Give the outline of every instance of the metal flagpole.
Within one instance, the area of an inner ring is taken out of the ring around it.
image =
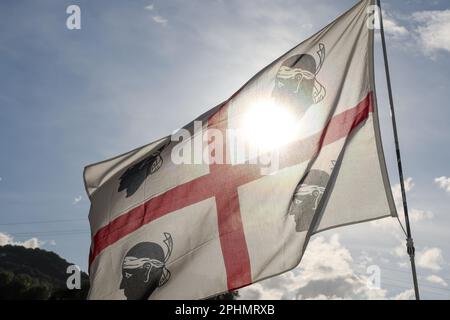
[[[397,160],[400,182],[404,213],[407,233],[407,252],[410,258],[415,294],[416,300],[420,300],[418,284],[415,263],[415,252],[414,243],[412,238],[407,205],[404,183],[402,166],[398,136],[394,109],[394,105],[391,85],[389,68],[388,61],[382,16],[380,0],[376,0],[379,8],[380,24],[380,32],[381,36],[384,60],[386,77],[387,83],[390,107],[396,151]]]

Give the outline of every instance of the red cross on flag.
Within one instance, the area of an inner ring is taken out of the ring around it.
[[[369,25],[372,1],[363,0],[332,23],[264,68],[231,97],[172,135],[116,157],[86,167],[84,174],[86,189],[91,201],[89,218],[92,232],[92,241],[89,263],[91,286],[89,297],[93,299],[199,299],[236,289],[292,269],[298,265],[312,235],[331,228],[396,215],[385,164],[380,136],[375,95],[373,65],[373,30]]]

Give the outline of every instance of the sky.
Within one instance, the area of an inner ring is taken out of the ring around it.
[[[14,244],[54,251],[86,271],[90,239],[88,219],[89,203],[84,190],[82,172],[86,165],[117,155],[165,136],[229,97],[259,70],[336,18],[357,1],[351,0],[213,0],[62,1],[58,0],[26,1],[5,0],[0,5],[0,245]],[[383,0],[383,6],[392,84],[413,235],[416,246],[416,261],[422,297],[426,299],[450,299],[450,216],[448,212],[450,201],[450,131],[448,127],[450,91],[450,0]],[[239,290],[243,299],[409,299],[413,297],[409,259],[405,252],[405,240],[397,220],[387,219],[335,229],[314,236],[299,267],[282,275]],[[377,32],[375,50],[376,81],[382,136],[394,196],[401,213],[401,199],[379,35]],[[66,7],[76,3],[81,9],[81,30],[68,30]],[[380,270],[380,286],[371,287],[368,283],[373,265]]]

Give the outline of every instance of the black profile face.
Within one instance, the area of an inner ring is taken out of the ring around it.
[[[139,188],[148,176],[156,172],[162,166],[163,160],[161,153],[165,146],[163,146],[149,156],[138,162],[129,168],[121,175],[120,180],[118,191],[119,192],[126,190],[126,197],[132,196]]]
[[[284,61],[277,75],[273,96],[282,101],[286,105],[294,107],[298,110],[304,111],[313,104],[313,91],[315,79],[316,67],[315,59],[310,54],[299,54],[291,57]]]
[[[169,233],[165,233],[166,239],[165,241],[168,251],[165,255],[161,246],[156,243],[150,242],[142,242],[137,244],[128,251],[122,262],[122,280],[119,288],[124,290],[124,294],[128,300],[147,300],[156,289],[166,283],[170,277],[170,272],[166,269],[165,264],[170,255],[172,248],[172,239]]]
[[[308,54],[298,54],[290,57],[283,61],[276,75],[274,88],[272,94],[273,98],[286,108],[292,110],[293,114],[299,115],[301,117],[306,111],[310,107],[314,104],[318,103],[325,97],[326,93],[324,86],[319,83],[316,77],[320,70],[325,59],[325,46],[319,43],[319,49],[317,52],[319,59],[318,64],[312,55]]]
[[[325,191],[326,186],[330,177],[325,171],[317,170],[311,170],[303,181],[297,186],[289,208],[289,214],[294,216],[296,227],[296,231],[299,232],[307,231],[309,228],[319,204]]]

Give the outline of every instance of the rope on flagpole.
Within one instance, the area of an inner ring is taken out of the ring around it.
[[[377,0],[377,4],[379,8],[380,26],[380,32],[381,36],[384,60],[385,69],[388,91],[391,115],[396,151],[397,160],[399,175],[401,190],[403,205],[406,227],[406,242],[407,252],[410,258],[416,300],[420,300],[418,284],[415,263],[415,252],[414,243],[412,238],[407,205],[405,188],[404,185],[403,172],[398,137],[394,107],[392,91],[388,61],[386,46],[381,8],[380,0]]]
[[[403,225],[398,216],[397,214],[397,219],[402,230],[406,237],[408,236],[406,231],[405,230],[404,226]]]

